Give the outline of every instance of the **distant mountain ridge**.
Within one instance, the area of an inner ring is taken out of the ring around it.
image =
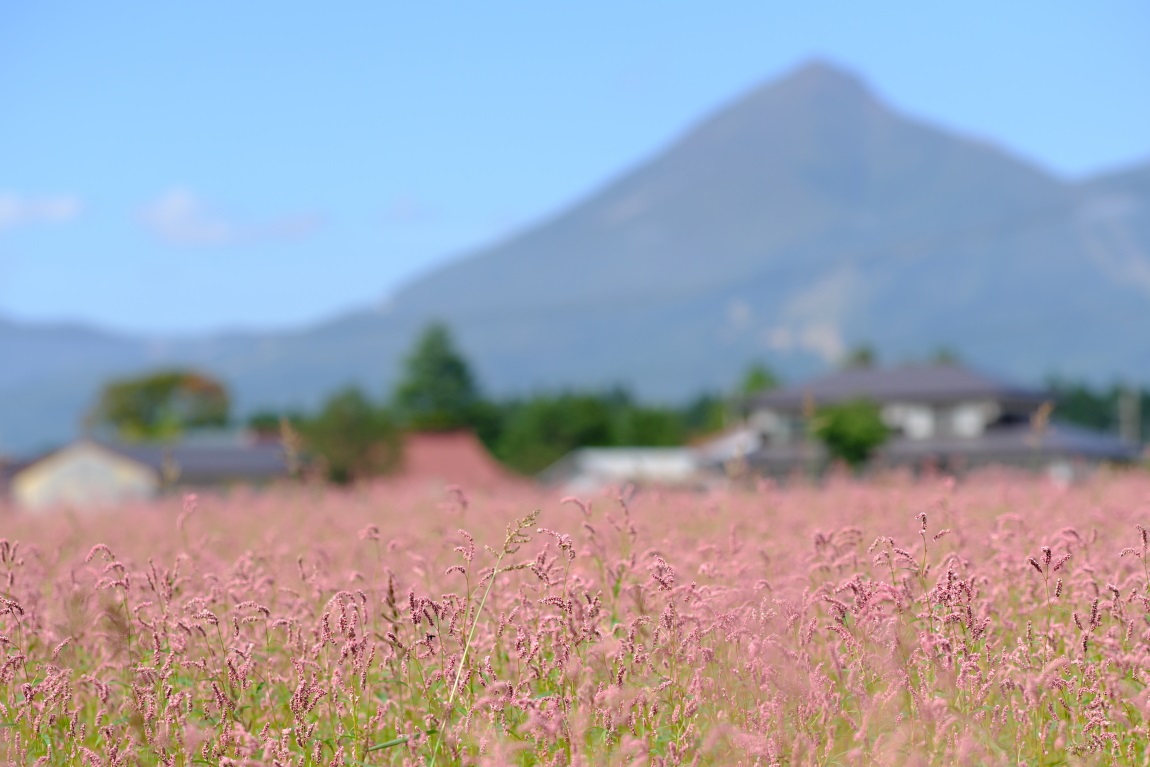
[[[985,143],[963,138],[890,111],[854,75],[815,62],[758,89],[694,127],[664,152],[517,236],[459,259],[401,289],[386,312],[361,311],[308,328],[270,334],[236,334],[160,344],[74,327],[47,328],[0,322],[0,356],[17,363],[0,371],[0,449],[24,449],[68,437],[105,375],[176,361],[202,366],[232,383],[242,407],[312,404],[335,387],[353,381],[382,394],[418,328],[434,317],[450,322],[491,393],[546,387],[628,384],[646,396],[671,399],[730,384],[749,360],[765,358],[790,377],[817,372],[853,343],[870,342],[887,358],[922,356],[945,344],[982,367],[1032,383],[1051,371],[1094,378],[1150,379],[1150,336],[1141,330],[1150,318],[1150,164],[1070,184]]]

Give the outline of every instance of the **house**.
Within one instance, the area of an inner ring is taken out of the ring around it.
[[[1118,437],[1048,420],[1050,395],[1040,390],[1018,386],[955,364],[917,364],[894,367],[845,369],[797,386],[760,394],[748,403],[748,427],[759,435],[759,443],[742,456],[749,468],[760,473],[780,475],[823,467],[829,461],[823,446],[809,436],[808,419],[816,407],[860,399],[873,401],[891,434],[873,461],[880,466],[936,467],[954,471],[992,464],[1048,469],[1063,474],[1073,466],[1136,460],[1137,448]]]
[[[13,477],[31,461],[18,459],[6,456],[0,456],[0,510],[6,510],[11,505],[11,485]]]
[[[6,476],[7,495],[17,507],[32,510],[64,505],[90,507],[135,502],[157,497],[166,487],[196,488],[263,484],[288,475],[286,457],[281,445],[247,439],[244,435],[228,434],[191,438],[171,444],[135,444],[83,439],[12,468]]]
[[[538,480],[546,486],[558,488],[567,493],[588,493],[626,484],[690,487],[704,484],[705,478],[700,469],[699,453],[694,449],[670,447],[593,447],[574,450],[539,474]]]
[[[405,435],[402,445],[402,461],[398,472],[387,480],[441,487],[448,485],[457,485],[465,490],[490,489],[525,483],[524,479],[510,472],[494,459],[477,437],[470,431],[459,430],[444,432],[415,432]]]

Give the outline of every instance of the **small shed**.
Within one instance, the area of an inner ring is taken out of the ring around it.
[[[89,441],[81,441],[69,445],[24,466],[11,477],[9,491],[14,502],[20,508],[34,510],[63,505],[83,506],[106,505],[147,499],[157,495],[161,484],[160,474],[152,467],[136,459],[124,456],[101,444]]]
[[[13,468],[7,472],[7,493],[17,508],[40,509],[62,505],[81,507],[113,505],[154,498],[166,487],[199,488],[265,484],[288,474],[284,449],[279,444],[255,441],[233,434],[211,439],[198,438],[170,444],[132,444],[83,439]]]
[[[628,483],[647,485],[689,487],[703,482],[698,454],[692,448],[669,447],[595,447],[574,450],[539,474],[539,479],[545,485],[558,488],[571,493],[589,493]]]

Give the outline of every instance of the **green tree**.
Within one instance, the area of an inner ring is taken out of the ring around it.
[[[856,470],[864,465],[889,436],[889,430],[882,420],[879,407],[869,400],[860,399],[819,408],[811,424],[812,432],[826,447],[832,458],[843,461]]]
[[[747,368],[738,387],[732,392],[721,415],[721,428],[731,421],[746,418],[754,408],[754,401],[756,396],[778,388],[780,380],[772,369],[760,362],[751,365]]]
[[[564,393],[557,395],[539,395],[508,406],[505,426],[494,451],[496,456],[513,468],[524,473],[533,474],[545,468],[576,448],[590,446],[609,446],[614,444],[614,413],[607,397],[595,394]]]
[[[674,446],[682,444],[687,439],[687,431],[683,415],[678,411],[668,408],[650,406],[630,405],[616,414],[613,420],[611,443],[618,446]]]
[[[707,435],[721,430],[725,427],[727,420],[728,402],[724,397],[711,393],[705,393],[695,397],[687,403],[681,411],[681,416],[687,432],[694,435]]]
[[[1118,432],[1120,428],[1120,402],[1122,387],[1115,383],[1105,387],[1092,386],[1083,381],[1073,381],[1058,377],[1050,377],[1047,382],[1047,388],[1055,397],[1057,417],[1061,420],[1101,431]],[[1144,441],[1150,434],[1150,389],[1142,388],[1134,391],[1139,400],[1141,420],[1139,429]]]
[[[222,383],[202,373],[183,369],[162,370],[143,376],[109,381],[102,389],[97,402],[88,418],[88,424],[97,428],[110,427],[123,439],[137,441],[152,441],[176,438],[189,428],[223,427],[229,422],[230,398]]]
[[[384,409],[376,407],[358,388],[350,387],[330,396],[316,416],[304,420],[299,427],[306,451],[321,464],[328,480],[340,484],[347,484],[370,477],[388,473],[397,467],[401,458],[401,445],[398,429],[392,416]]]
[[[402,376],[395,390],[393,402],[397,414],[406,427],[418,430],[444,431],[474,426],[474,422],[480,402],[479,392],[468,363],[456,348],[448,327],[439,321],[427,326],[406,359]]]
[[[686,418],[682,412],[671,408],[639,405],[625,389],[617,388],[598,392],[567,392],[556,394],[541,394],[504,405],[504,425],[492,452],[505,463],[523,473],[537,473],[573,450],[582,447],[670,446],[682,444],[687,434]]]
[[[767,392],[776,389],[780,382],[778,376],[769,367],[761,363],[755,363],[750,366],[744,374],[740,388],[738,393],[743,396],[748,396]]]

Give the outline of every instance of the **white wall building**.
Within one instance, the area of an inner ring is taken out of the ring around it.
[[[765,393],[750,400],[747,424],[760,437],[760,445],[745,456],[750,468],[766,473],[783,474],[799,469],[817,469],[828,460],[824,449],[809,433],[808,416],[820,407],[864,398],[878,406],[890,436],[875,458],[882,465],[936,466],[953,470],[992,463],[1065,468],[1070,463],[1126,462],[1136,459],[1136,447],[1110,435],[1055,422],[1043,423],[1036,415],[1050,398],[1046,392],[1010,384],[954,364],[920,364],[886,368],[856,368],[839,371],[797,386]]]

